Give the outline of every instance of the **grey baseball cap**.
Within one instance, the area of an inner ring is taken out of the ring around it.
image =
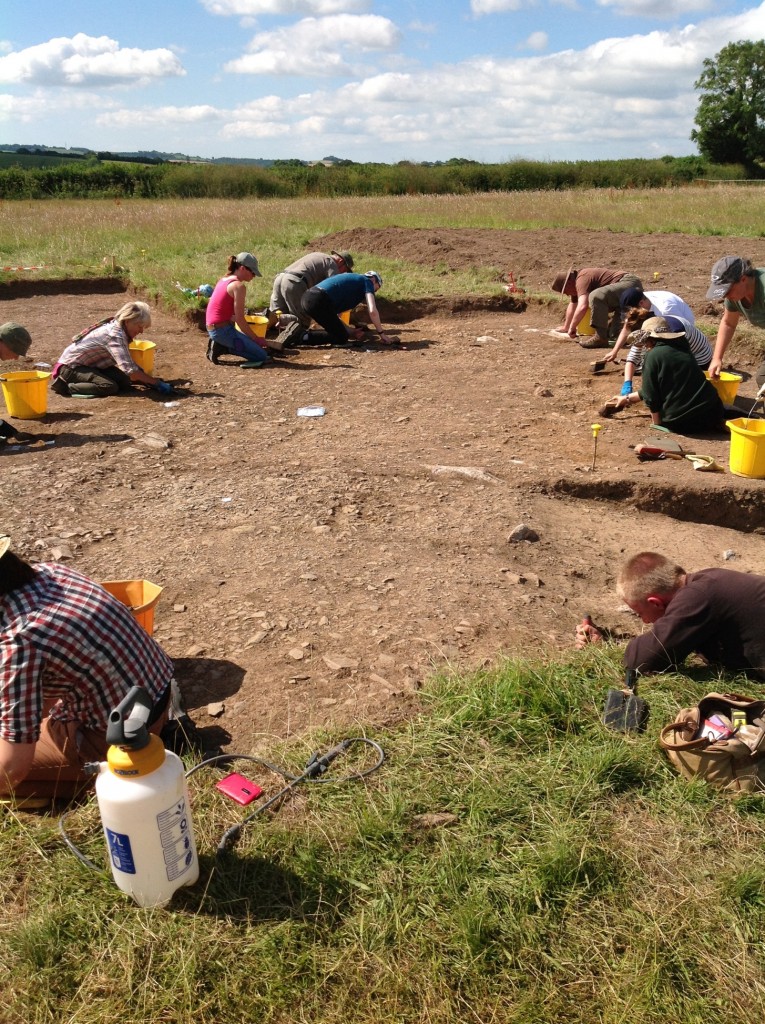
[[[243,266],[254,274],[254,276],[263,277],[259,269],[257,258],[252,254],[248,252],[240,252],[235,258],[238,264]]]
[[[17,355],[22,356],[26,355],[32,343],[32,338],[28,331],[22,326],[14,322],[8,322],[0,326],[0,340],[3,344]]]
[[[331,250],[331,255],[338,257],[344,262],[349,271],[352,270],[354,263],[353,257],[349,251],[341,251]]]
[[[711,272],[711,285],[706,294],[707,299],[718,300],[725,298],[731,286],[739,281],[743,275],[748,261],[738,256],[726,256],[717,261],[714,265]]]

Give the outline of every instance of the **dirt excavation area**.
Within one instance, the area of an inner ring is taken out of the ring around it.
[[[400,347],[302,348],[264,369],[239,369],[234,359],[216,366],[205,360],[206,336],[199,327],[156,309],[148,338],[157,344],[156,373],[185,387],[169,400],[149,391],[103,400],[66,399],[49,392],[47,417],[38,423],[11,421],[55,443],[35,448],[8,446],[0,455],[1,531],[12,534],[16,550],[35,561],[61,559],[99,580],[146,579],[165,588],[157,606],[155,635],[173,657],[189,711],[208,739],[239,751],[267,751],[275,740],[325,725],[337,738],[401,720],[418,706],[418,690],[433,671],[491,664],[504,654],[558,656],[570,650],[575,625],[586,613],[628,635],[643,627],[614,597],[614,578],[624,555],[646,547],[662,550],[690,570],[716,564],[765,574],[765,482],[730,474],[728,437],[681,441],[686,449],[715,457],[725,472],[699,473],[688,460],[639,461],[630,446],[650,438],[649,417],[642,405],[603,423],[595,453],[592,427],[603,400],[619,392],[624,366],[590,373],[594,353],[547,335],[560,322],[563,305],[503,295],[491,302],[449,293],[446,273],[443,295],[415,304],[378,304]],[[765,243],[738,239],[559,231],[358,231],[313,240],[315,249],[343,248],[450,269],[470,264],[508,270],[530,292],[547,292],[554,272],[571,264],[617,266],[684,297],[707,328],[720,313],[704,299],[711,264],[722,254],[741,253],[763,266]],[[53,363],[74,333],[116,311],[126,297],[118,282],[22,282],[0,285],[0,317],[25,324],[33,336],[32,362]],[[743,416],[750,410],[756,387],[752,374],[760,358],[752,336],[731,350],[731,363],[745,376],[737,400]],[[250,307],[266,305],[271,281],[250,284]],[[297,410],[318,404],[325,415],[303,418]]]

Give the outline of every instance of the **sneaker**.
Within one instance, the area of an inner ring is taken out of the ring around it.
[[[207,359],[212,363],[217,365],[219,361],[219,357],[225,353],[226,351],[225,347],[210,339],[208,344],[207,353]]]
[[[285,346],[285,341],[281,338],[277,338],[275,339],[268,339],[266,342],[266,348],[279,352],[283,350]]]
[[[597,335],[592,335],[579,340],[578,343],[582,348],[589,349],[597,349],[610,347],[607,339]]]

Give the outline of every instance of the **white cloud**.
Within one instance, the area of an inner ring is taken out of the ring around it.
[[[363,70],[358,64],[354,66],[350,59],[360,53],[392,50],[400,43],[401,33],[392,21],[377,15],[338,15],[319,19],[307,18],[291,26],[257,34],[247,47],[249,54],[226,63],[223,71],[245,74],[269,74],[319,76],[323,77],[356,75]]]
[[[420,32],[426,34],[434,34],[438,31],[438,26],[436,22],[424,22],[420,20],[414,20],[408,24],[408,29],[413,32]]]
[[[95,122],[102,127],[133,127],[137,129],[149,126],[171,126],[219,122],[226,119],[228,113],[208,105],[198,105],[188,107],[168,106],[138,110],[123,108],[99,115]]]
[[[49,86],[76,86],[141,84],[160,78],[185,75],[185,71],[176,56],[169,49],[141,50],[134,48],[120,48],[119,43],[105,36],[93,37],[80,33],[71,38],[61,37],[0,57],[0,82],[11,84],[31,84]]]
[[[525,0],[471,0],[471,9],[474,15],[478,16],[486,14],[500,13],[508,11],[519,11],[525,4]]]
[[[0,120],[16,119],[26,123],[38,121],[46,114],[52,113],[58,120],[74,112],[90,114],[94,110],[107,110],[113,103],[100,92],[92,92],[81,90],[57,93],[54,99],[48,88],[37,88],[29,96],[17,96],[9,94],[0,94]]]
[[[697,99],[693,86],[705,57],[710,56],[729,40],[765,37],[765,4],[756,10],[676,30],[603,40],[580,51],[568,50],[551,55],[499,60],[484,58],[423,71],[376,74],[331,91],[318,91],[290,100],[274,100],[267,119],[278,127],[282,136],[288,133],[292,152],[341,145],[345,154],[357,159],[442,158],[451,155],[476,155],[483,159],[504,159],[515,152],[545,158],[582,149],[582,139],[588,140],[586,155],[592,158],[612,154],[653,155],[658,152],[688,152],[691,148],[688,138]],[[225,137],[255,135],[264,139],[258,101],[224,128]]]
[[[203,7],[211,14],[225,16],[235,16],[249,18],[265,15],[310,15],[323,16],[344,13],[363,12],[369,10],[372,0],[201,0]]]
[[[39,115],[39,107],[38,102],[30,98],[22,98],[6,94],[0,94],[0,122],[15,120],[25,124],[35,120],[35,115]]]
[[[717,6],[713,0],[597,0],[597,4],[602,7],[612,9],[617,13],[625,16],[667,19],[676,20],[693,13],[713,10]]]
[[[521,48],[524,48],[539,51],[545,50],[548,45],[548,36],[546,32],[542,31],[537,31],[530,34],[524,42]]]

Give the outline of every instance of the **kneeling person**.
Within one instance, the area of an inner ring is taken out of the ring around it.
[[[53,370],[52,389],[64,397],[106,397],[130,389],[133,383],[143,384],[164,394],[170,394],[173,390],[170,384],[143,371],[132,358],[128,345],[151,325],[151,314],[147,303],[135,301],[126,303],[111,317],[77,334],[61,355]]]
[[[9,550],[10,538],[0,538],[0,796],[51,798],[73,796],[88,783],[84,764],[105,759],[108,716],[135,684],[144,687],[155,704],[149,730],[157,735],[167,720],[174,667],[169,657],[136,621],[129,609],[96,583],[76,571],[58,563],[29,564]]]
[[[371,319],[378,332],[381,343],[390,345],[393,340],[383,332],[380,318],[375,299],[375,294],[382,285],[382,277],[375,271],[369,271],[364,274],[348,273],[335,275],[320,282],[305,293],[302,300],[302,310],[326,331],[331,341],[337,344],[346,344],[362,335],[361,331],[355,331],[345,325],[338,314],[346,310],[352,309],[361,302],[365,302]]]

